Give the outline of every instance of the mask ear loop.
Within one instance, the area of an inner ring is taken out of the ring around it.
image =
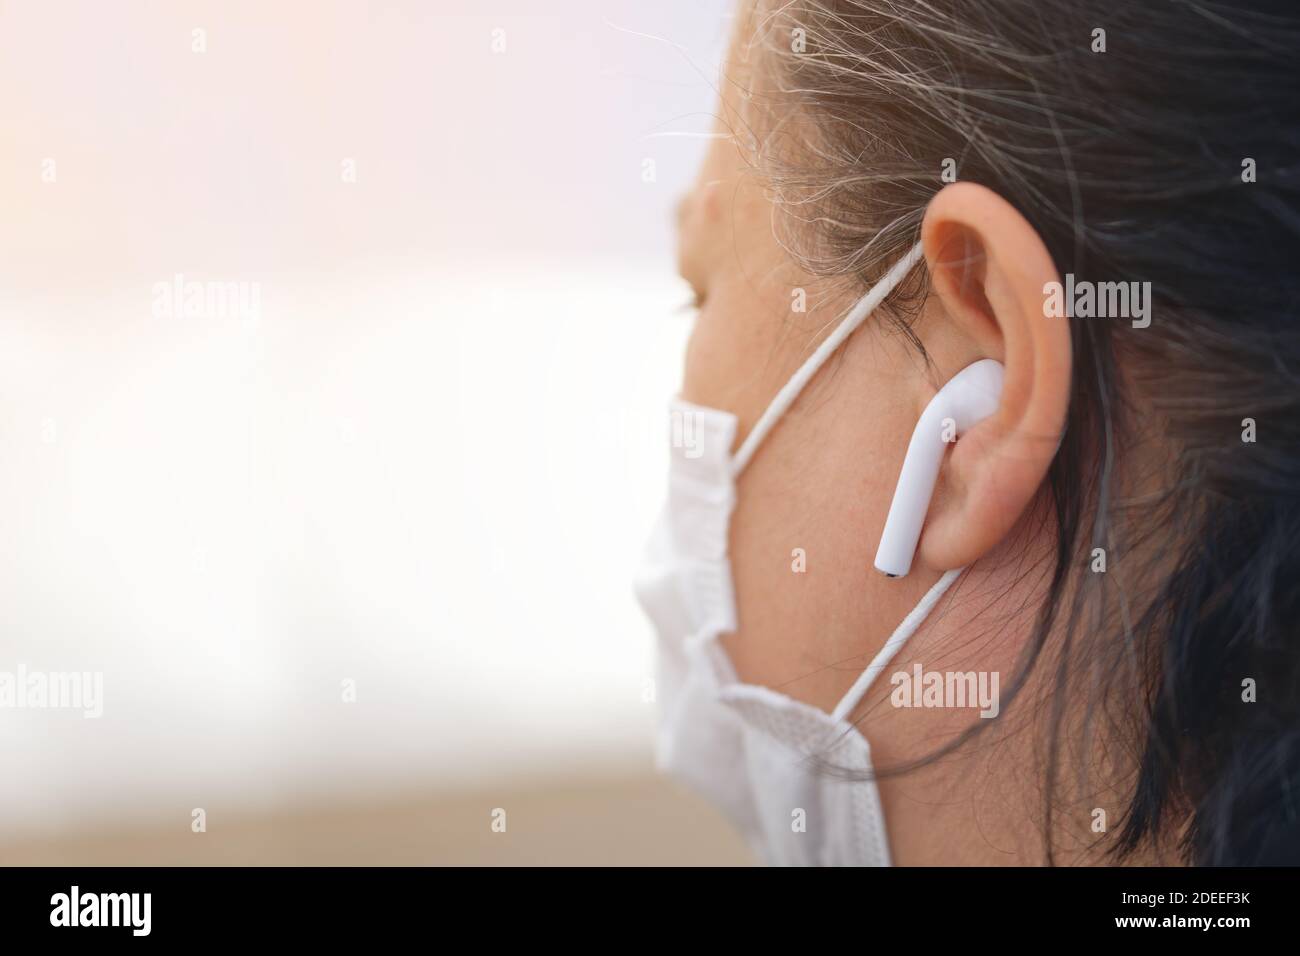
[[[820,368],[848,337],[878,306],[922,258],[922,247],[919,241],[853,307],[835,330],[826,338],[778,393],[766,409],[732,460],[732,476],[738,476],[748,464],[763,440]]]
[[[832,719],[837,725],[841,722],[847,722],[848,718],[875,679],[887,666],[929,615],[939,600],[965,569],[964,567],[950,570],[944,573],[899,625],[832,712]]]
[[[922,245],[918,241],[853,307],[833,332],[826,338],[778,393],[763,413],[732,460],[731,469],[733,477],[738,476],[748,464],[767,435],[826,361],[898,285],[923,257]],[[947,571],[904,619],[833,711],[832,718],[837,725],[846,720],[874,680],[893,658],[926,618],[942,596],[965,568]]]

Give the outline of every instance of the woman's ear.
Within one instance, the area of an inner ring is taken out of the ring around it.
[[[996,412],[961,436],[945,461],[918,548],[917,560],[929,569],[944,570],[969,565],[999,544],[1033,503],[1058,448],[1066,419],[1071,388],[1071,337],[1066,318],[1047,316],[1044,306],[1047,286],[1060,278],[1042,239],[1023,216],[993,191],[973,183],[956,183],[943,188],[930,202],[922,225],[922,246],[934,293],[922,338],[946,379],[980,358],[995,358],[1004,365],[1004,385]]]

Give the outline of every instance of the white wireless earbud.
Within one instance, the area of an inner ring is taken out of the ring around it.
[[[924,409],[911,438],[875,559],[876,568],[890,577],[903,577],[909,572],[944,454],[946,443],[996,411],[1003,384],[1003,366],[995,360],[985,358],[965,368],[945,384]]]

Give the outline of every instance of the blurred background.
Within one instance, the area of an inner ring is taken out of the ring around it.
[[[677,386],[689,291],[674,275],[671,212],[707,147],[731,3],[713,0],[650,4],[630,0],[337,2],[0,1],[0,587],[0,672],[102,673],[102,717],[67,708],[0,707],[0,863],[627,863],[748,863],[740,842],[706,804],[652,773],[653,637],[631,595],[632,572],[666,486],[666,399]]]

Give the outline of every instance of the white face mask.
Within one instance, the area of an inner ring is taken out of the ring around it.
[[[775,398],[733,459],[730,454],[738,423],[734,415],[676,400],[671,403],[673,440],[667,504],[653,534],[636,585],[638,598],[657,631],[659,725],[655,749],[658,765],[697,790],[722,810],[765,862],[783,865],[889,865],[891,855],[876,781],[852,780],[820,770],[811,757],[861,774],[872,771],[869,743],[848,719],[864,693],[925,618],[962,569],[948,571],[905,618],[831,714],[764,687],[740,683],[718,637],[737,629],[727,530],[735,500],[735,480],[768,432],[819,368],[916,264],[921,254],[919,244],[861,299]]]

